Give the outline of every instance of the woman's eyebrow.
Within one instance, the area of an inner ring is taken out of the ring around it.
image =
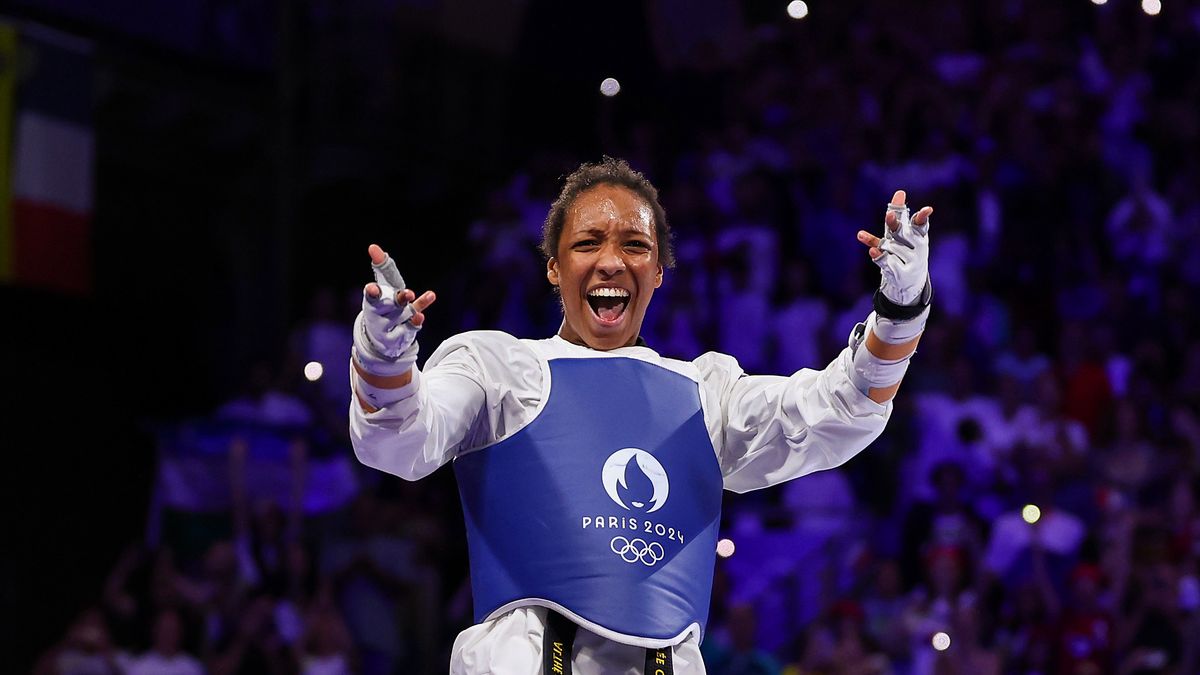
[[[573,238],[584,237],[594,238],[605,234],[605,230],[598,228],[593,228],[589,229],[577,229],[570,232],[569,236]]]
[[[570,235],[574,237],[584,236],[595,237],[603,237],[609,233],[609,228],[597,227],[575,230]],[[620,235],[636,234],[649,237],[651,233],[634,225],[625,225],[615,232]]]

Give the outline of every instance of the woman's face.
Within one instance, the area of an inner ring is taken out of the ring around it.
[[[636,343],[653,291],[661,285],[662,275],[652,210],[637,194],[623,187],[600,184],[579,194],[567,212],[556,255],[547,262],[547,279],[559,288],[566,320],[559,334],[565,340],[599,350],[609,350]]]

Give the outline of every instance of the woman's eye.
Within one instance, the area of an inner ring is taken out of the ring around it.
[[[644,249],[649,249],[649,245],[644,242],[640,241],[631,241],[626,243],[626,246]]]
[[[582,240],[574,244],[574,247],[589,247],[596,246],[598,242],[595,240]]]

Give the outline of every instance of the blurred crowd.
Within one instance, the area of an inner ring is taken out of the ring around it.
[[[658,186],[673,228],[678,259],[649,313],[643,336],[663,355],[690,359],[709,349],[733,354],[751,374],[824,367],[867,313],[879,273],[854,237],[858,229],[879,230],[892,190],[905,189],[914,208],[932,204],[933,313],[883,436],[848,465],[757,493],[727,496],[722,532],[738,549],[719,563],[704,654],[713,675],[1200,673],[1200,328],[1188,298],[1200,297],[1200,267],[1190,249],[1200,238],[1200,7],[1168,7],[1160,17],[1146,17],[1134,3],[1039,2],[909,3],[875,0],[828,9],[822,23],[748,28],[743,41],[697,41],[680,63],[663,64],[661,109],[605,128],[607,153],[627,159]],[[38,673],[420,673],[444,671],[453,635],[469,623],[470,601],[456,491],[446,470],[413,485],[359,468],[354,496],[341,504],[306,503],[315,459],[349,455],[345,423],[349,329],[360,289],[322,289],[283,357],[250,369],[246,389],[215,408],[212,417],[232,424],[225,460],[228,508],[201,514],[161,508],[143,541],[129,546],[96,596],[39,662]],[[542,151],[490,191],[466,236],[470,246],[438,288],[440,330],[499,329],[524,337],[548,337],[560,323],[538,251],[541,225],[561,177],[581,159]],[[267,498],[246,487],[255,447],[236,425],[273,428],[289,445],[274,464],[293,498]],[[300,376],[308,361],[326,366],[315,383]]]

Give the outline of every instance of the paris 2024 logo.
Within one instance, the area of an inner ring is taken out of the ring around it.
[[[652,514],[666,504],[670,491],[668,475],[661,463],[647,451],[637,448],[623,448],[612,453],[603,464],[600,477],[605,491],[612,501],[624,510],[623,515],[605,515],[583,516],[582,529],[603,529],[624,531],[610,539],[609,549],[626,563],[654,566],[666,557],[667,547],[673,542],[679,545],[684,544],[684,533],[679,529],[632,514]]]

